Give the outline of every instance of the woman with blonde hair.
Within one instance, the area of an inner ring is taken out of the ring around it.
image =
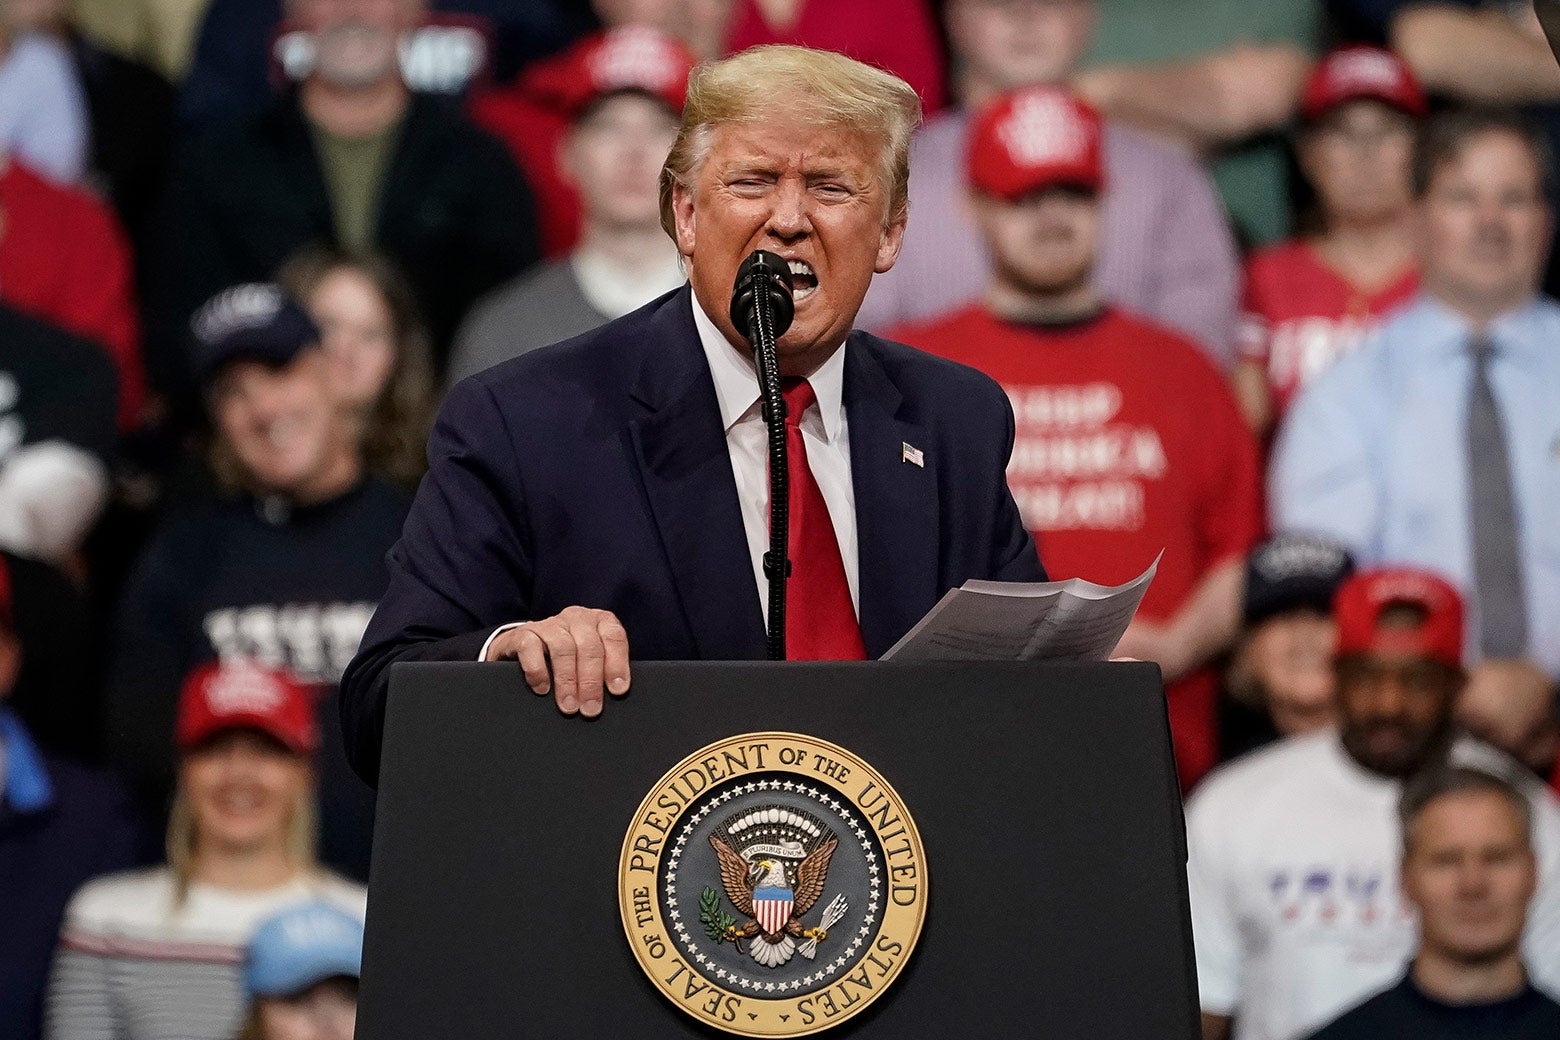
[[[302,303],[321,331],[321,343],[332,371],[331,382],[344,409],[359,420],[366,468],[402,486],[414,488],[426,469],[425,443],[436,404],[431,348],[411,289],[394,263],[376,254],[352,254],[312,245],[291,257],[279,271],[276,279]]]
[[[362,918],[365,890],[316,866],[313,757],[319,746],[312,691],[286,674],[252,664],[205,665],[192,673],[182,689],[176,734],[179,750],[178,783],[167,833],[167,864],[153,869],[108,876],[89,883],[76,894],[67,911],[45,1005],[45,1035],[53,1040],[112,1036],[121,1040],[225,1040],[237,1030],[243,1011],[240,972],[245,948],[259,923],[286,906],[319,898]]]

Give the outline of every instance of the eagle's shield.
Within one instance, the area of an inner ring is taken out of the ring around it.
[[[754,915],[764,934],[771,935],[781,932],[790,919],[793,905],[793,893],[790,888],[762,887],[754,890],[753,897]]]

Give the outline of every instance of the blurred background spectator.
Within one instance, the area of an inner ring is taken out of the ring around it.
[[[366,904],[365,890],[316,866],[313,757],[320,745],[310,690],[290,677],[246,662],[207,666],[193,673],[183,689],[177,718],[178,792],[167,826],[167,863],[154,869],[102,877],[84,886],[68,907],[49,984],[45,1035],[56,1040],[104,1035],[139,1040],[234,1036],[245,1010],[239,974],[243,950],[260,922],[282,908],[316,897],[362,918]]]
[[[112,363],[97,346],[0,305],[0,548],[61,565],[83,582],[87,575],[81,548],[109,497],[109,470],[116,448],[114,422],[116,381]]]
[[[1414,251],[1411,167],[1417,121],[1426,113],[1426,102],[1410,71],[1389,51],[1353,45],[1330,53],[1313,68],[1305,87],[1296,147],[1301,170],[1316,199],[1300,236],[1256,252],[1247,263],[1234,381],[1241,404],[1254,430],[1265,438],[1298,392],[1339,357],[1356,349],[1384,315],[1413,297],[1419,285]]]
[[[41,748],[23,721],[7,706],[28,649],[14,620],[18,609],[12,591],[10,562],[0,557],[0,878],[0,920],[5,921],[5,941],[0,944],[0,1034],[15,1040],[36,1040],[41,1036],[44,989],[65,908],[76,888],[96,875],[132,866],[138,846],[135,818],[125,794],[108,778]]]
[[[1287,235],[1289,227],[1287,166],[1278,133],[1294,114],[1303,80],[1320,39],[1322,9],[1317,0],[1117,0],[1106,5],[1078,89],[1108,115],[1160,134],[1209,161],[1239,238],[1248,245],[1263,245]]]
[[[187,125],[196,126],[253,112],[267,105],[275,86],[270,73],[274,68],[272,48],[285,17],[302,22],[299,9],[315,0],[209,0],[179,99],[180,116]],[[437,12],[475,16],[493,42],[489,64],[498,81],[507,82],[528,62],[555,52],[595,26],[589,0],[438,0],[432,5]],[[681,0],[616,0],[613,6],[635,5],[663,8],[675,14],[688,5]],[[609,0],[600,0],[598,6],[606,7]],[[704,0],[724,4],[730,0]]]
[[[1219,719],[1221,759],[1228,759],[1284,736],[1295,736],[1328,728],[1336,723],[1333,657],[1337,635],[1331,605],[1339,585],[1353,572],[1353,561],[1346,551],[1328,540],[1301,535],[1279,534],[1255,548],[1246,560],[1241,631],[1225,679],[1226,694]]]
[[[472,117],[506,143],[534,189],[543,251],[550,259],[565,255],[577,246],[583,233],[600,233],[611,208],[631,209],[640,183],[635,180],[638,167],[623,170],[607,180],[600,165],[584,168],[606,148],[630,149],[652,137],[660,144],[650,183],[655,185],[671,138],[661,143],[647,122],[660,124],[661,119],[604,114],[594,102],[616,93],[635,91],[674,109],[673,134],[682,110],[688,75],[697,58],[685,45],[655,26],[630,23],[586,38],[559,56],[531,67],[512,87],[480,94],[471,103]],[[664,243],[649,244],[641,234],[633,244],[647,257],[665,257]],[[619,154],[613,158],[629,162],[633,156]],[[667,239],[657,220],[657,237]],[[621,113],[628,105],[607,105]],[[593,228],[582,226],[594,218]]]
[[[1271,514],[1278,527],[1326,534],[1345,544],[1361,562],[1410,561],[1447,573],[1471,594],[1469,646],[1490,657],[1528,657],[1560,676],[1560,527],[1542,520],[1560,511],[1560,481],[1553,478],[1560,421],[1560,306],[1537,292],[1552,221],[1544,189],[1553,165],[1545,142],[1515,116],[1501,111],[1462,110],[1433,116],[1422,137],[1416,169],[1424,295],[1382,326],[1380,337],[1339,363],[1297,402],[1277,444],[1271,476]]]
[[[97,766],[103,764],[102,703],[103,662],[79,651],[83,641],[102,646],[104,629],[81,586],[56,568],[32,558],[0,551],[0,563],[6,571],[11,602],[10,623],[21,648],[20,671],[9,694],[7,707],[14,712],[44,751]]]
[[[1014,404],[1017,434],[1007,479],[1052,578],[1079,576],[1110,585],[1132,579],[1163,550],[1157,575],[1116,654],[1159,662],[1166,681],[1178,769],[1184,786],[1192,786],[1218,760],[1214,723],[1216,675],[1208,666],[1236,634],[1244,558],[1258,534],[1259,485],[1254,445],[1224,380],[1190,340],[1102,302],[1092,281],[1100,240],[1100,191],[1104,181],[1102,126],[1094,111],[1058,87],[1031,87],[1000,97],[974,118],[967,164],[973,214],[994,264],[983,302],[942,319],[889,331],[888,336],[979,368],[1003,384]]]
[[[1063,84],[1073,77],[1099,14],[1096,0],[950,0],[946,12],[959,108],[932,116],[915,138],[912,151],[910,190],[912,213],[899,260],[891,271],[875,278],[857,320],[858,327],[880,329],[898,322],[922,320],[975,301],[989,280],[990,262],[966,200],[965,159],[971,115],[1001,92],[1026,86]],[[1223,368],[1231,362],[1238,274],[1234,245],[1215,191],[1199,164],[1181,151],[1112,119],[1105,121],[1101,240],[1094,278],[1104,298],[1188,335]]]
[[[45,176],[62,183],[78,182],[86,170],[90,143],[86,101],[66,46],[43,30],[51,5],[41,0],[0,0],[0,154],[17,156]]]
[[[473,300],[533,262],[538,257],[530,196],[522,177],[499,143],[475,128],[446,99],[408,91],[398,66],[398,42],[422,14],[421,0],[297,0],[296,19],[316,39],[313,70],[297,88],[275,98],[263,113],[195,136],[174,167],[160,221],[164,233],[147,276],[154,305],[148,314],[154,380],[166,391],[187,388],[186,320],[198,305],[226,286],[270,276],[285,259],[304,244],[326,242],[347,250],[376,249],[395,259],[413,283],[432,334],[436,358],[441,363],[456,326]]]
[[[1560,707],[1557,703],[1557,686],[1553,678],[1528,660],[1484,660],[1473,669],[1458,702],[1458,719],[1471,733],[1508,754],[1534,772],[1555,791],[1560,794]]]
[[[1349,0],[1373,31],[1379,33],[1404,58],[1431,93],[1454,102],[1519,107],[1544,130],[1552,150],[1560,145],[1560,71],[1545,41],[1531,0]],[[1560,290],[1560,279],[1552,262],[1544,285],[1551,295]],[[1554,185],[1547,186],[1551,208],[1560,200]]]
[[[448,383],[535,348],[568,339],[628,313],[684,282],[677,248],[660,224],[659,183],[661,167],[677,132],[693,55],[654,29],[630,26],[593,37],[574,49],[572,62],[558,67],[552,103],[557,113],[570,112],[570,121],[560,137],[530,133],[505,138],[520,156],[536,150],[527,169],[548,163],[548,182],[560,178],[570,186],[570,198],[543,209],[543,223],[559,218],[558,205],[581,222],[579,242],[565,258],[549,261],[479,301],[459,333],[449,369]],[[533,79],[530,90],[538,100],[544,84]]]
[[[129,246],[112,213],[99,200],[79,189],[50,183],[16,159],[0,156],[0,303],[91,340],[112,360],[118,375],[118,427],[127,432],[140,421],[144,390],[135,290]]]
[[[153,820],[164,812],[174,773],[173,722],[181,680],[206,660],[252,659],[325,689],[317,707],[325,743],[319,760],[323,860],[356,877],[366,877],[373,811],[372,793],[346,765],[334,689],[388,580],[383,557],[398,535],[408,502],[402,491],[363,470],[360,420],[343,409],[331,384],[334,368],[319,342],[319,333],[302,308],[274,284],[240,286],[216,297],[196,318],[201,350],[197,365],[216,432],[217,473],[236,493],[176,510],[166,518],[135,568],[120,604],[106,705],[110,750]]]
[[[1189,889],[1205,1037],[1274,1040],[1304,1036],[1399,978],[1416,948],[1415,920],[1399,898],[1400,840],[1394,820],[1403,780],[1446,763],[1510,765],[1498,752],[1456,734],[1452,710],[1465,677],[1461,669],[1463,609],[1455,589],[1431,573],[1406,569],[1373,569],[1354,574],[1339,590],[1334,607],[1338,627],[1337,704],[1340,727],[1282,740],[1217,770],[1187,802]],[[1522,789],[1532,808],[1541,879],[1523,944],[1535,983],[1546,988],[1560,983],[1560,802],[1534,779]]]
[[[1313,1040],[1380,1040],[1387,1037],[1412,1037],[1418,1040],[1451,1040],[1458,1037],[1478,1037],[1482,1040],[1535,1040],[1560,1035],[1560,1005],[1536,989],[1528,979],[1520,947],[1527,911],[1538,883],[1532,806],[1514,787],[1490,773],[1464,768],[1435,771],[1407,786],[1400,810],[1403,843],[1402,884],[1404,898],[1418,912],[1419,944],[1408,972],[1396,986],[1376,995],[1314,1035]]]
[[[367,471],[411,491],[427,468],[425,445],[435,405],[432,354],[411,288],[392,262],[374,254],[354,256],[315,247],[294,256],[278,273],[278,282],[304,304],[321,333],[321,344],[331,372],[327,383],[350,419],[357,424]]]
[[[324,901],[313,901],[282,911],[265,921],[257,929],[246,954],[244,981],[250,1009],[236,1040],[353,1040],[364,928],[361,919]]]

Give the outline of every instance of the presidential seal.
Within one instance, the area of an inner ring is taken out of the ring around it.
[[[768,732],[733,736],[697,751],[671,769],[641,803],[625,839],[620,862],[619,899],[625,930],[635,956],[657,989],[686,1013],[723,1031],[746,1036],[800,1036],[835,1026],[860,1012],[888,988],[905,965],[920,933],[927,901],[926,863],[917,830],[898,795],[871,766],[837,745],[796,733]]]

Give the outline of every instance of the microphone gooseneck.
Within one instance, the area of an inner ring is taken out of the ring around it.
[[[730,314],[734,326],[751,343],[762,397],[762,411],[767,426],[770,497],[770,546],[762,564],[768,583],[767,657],[772,660],[785,660],[786,584],[791,568],[787,553],[789,520],[789,487],[784,404],[780,381],[777,341],[794,319],[794,303],[791,276],[787,262],[773,253],[757,249],[740,265],[734,284]]]

